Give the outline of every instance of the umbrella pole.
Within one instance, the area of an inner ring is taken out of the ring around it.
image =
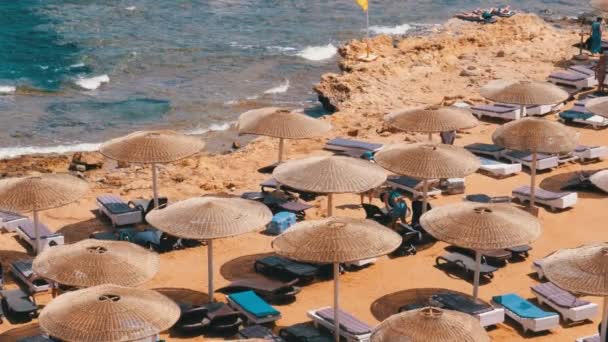
[[[39,222],[38,210],[33,210],[33,216],[35,232],[35,243],[34,252],[36,256],[40,251],[41,247],[40,246],[40,241]]]
[[[338,342],[340,341],[339,310],[339,282],[340,270],[339,263],[334,263],[333,267],[334,283],[334,313],[335,337],[335,341]]]
[[[480,278],[481,258],[482,254],[479,250],[475,250],[475,257],[476,265],[475,263],[474,283],[473,294],[474,300],[478,300],[479,284]]]
[[[154,208],[157,208],[159,205],[158,197],[157,178],[157,167],[155,163],[153,163],[151,164],[152,172],[153,184]]]
[[[532,156],[531,171],[531,180],[530,199],[529,208],[531,212],[532,212],[535,207],[536,190],[535,188],[536,180],[537,158],[537,152],[533,152]]]
[[[600,341],[606,341],[607,332],[608,324],[608,297],[605,296],[604,298],[602,319],[600,337]]]
[[[281,138],[279,140],[279,151],[278,160],[278,164],[280,164],[283,162],[284,148],[284,140],[285,139]]]
[[[428,133],[428,138],[429,142],[432,142],[432,133]]]
[[[333,195],[334,194],[330,193],[328,195],[328,201],[327,216],[330,217],[333,215]]]
[[[213,255],[212,248],[213,240],[209,239],[208,241],[207,239],[208,265],[208,289],[209,303],[212,303],[214,301],[213,270]]]
[[[427,195],[428,193],[428,181],[429,180],[425,179],[423,181],[423,201],[422,214],[426,213],[427,209],[428,199]]]
[[[523,105],[522,104],[520,108],[519,117],[516,119],[518,120],[523,118],[525,113],[524,114],[526,107]]]

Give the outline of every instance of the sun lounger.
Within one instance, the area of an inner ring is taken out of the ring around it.
[[[598,335],[591,335],[593,336],[589,336],[576,339],[575,342],[600,342],[600,336]]]
[[[529,251],[533,250],[531,249],[533,248],[529,245],[523,245],[514,247],[508,248],[505,249],[510,252],[511,252],[513,256],[518,256],[521,258],[527,258],[529,255]]]
[[[597,129],[608,126],[608,119],[600,116],[595,115],[588,111],[585,107],[586,102],[595,96],[590,96],[583,100],[576,102],[574,106],[570,109],[559,113],[559,120],[567,124],[573,123],[577,123],[593,127],[595,129]]]
[[[470,194],[472,195],[468,195],[463,199],[466,201],[474,202],[479,203],[510,203],[511,201],[511,197],[509,196],[495,196],[493,197],[488,195],[482,194]]]
[[[242,279],[231,282],[230,284],[217,290],[219,292],[227,294],[236,292],[240,292],[248,290],[252,290],[262,298],[270,302],[283,302],[293,300],[295,300],[295,297],[302,289],[294,285],[299,281],[296,279],[288,283],[262,278],[251,278],[249,279]]]
[[[591,75],[582,73],[572,70],[563,71],[559,70],[551,73],[548,77],[547,81],[557,85],[561,85],[571,87],[580,90],[591,88],[597,86],[598,82],[595,76],[595,74]]]
[[[8,232],[14,232],[19,224],[29,219],[25,216],[19,214],[7,211],[0,210],[0,227]]]
[[[0,295],[2,298],[2,305],[5,310],[5,315],[18,320],[29,320],[37,315],[37,306],[34,297],[18,288],[16,289],[0,291]]]
[[[482,252],[482,262],[486,262],[488,265],[500,267],[506,265],[507,260],[512,259],[512,253],[504,248],[499,250],[490,250]],[[475,251],[465,248],[454,246],[450,246],[445,248],[451,251],[466,255],[472,258],[476,257],[475,256]]]
[[[396,189],[400,189],[412,194],[413,197],[418,197],[423,195],[422,187],[424,181],[413,178],[405,176],[398,176],[392,175],[387,178],[386,184]],[[441,194],[441,190],[429,184],[428,196],[436,196]],[[429,180],[429,183],[436,183],[438,180]]]
[[[10,264],[10,268],[11,272],[18,279],[28,288],[31,293],[35,293],[47,291],[51,288],[51,286],[48,281],[35,275],[32,270],[32,260],[18,260],[20,261],[15,261]]]
[[[284,340],[273,332],[271,329],[262,325],[253,325],[240,329],[237,336],[241,339],[260,339],[266,341],[280,342],[284,342]]]
[[[131,206],[125,202],[118,196],[110,194],[105,194],[97,197],[96,202],[100,213],[102,213],[110,219],[113,226],[119,226],[139,223],[143,221],[143,216],[142,211],[134,206]]]
[[[461,253],[456,252],[452,252],[443,255],[436,258],[436,265],[439,267],[457,267],[465,272],[465,273],[473,275],[476,267],[475,259]],[[498,268],[487,264],[482,262],[480,268],[480,275],[492,279],[493,277],[493,273],[498,270]]]
[[[41,241],[40,245],[41,251],[49,247],[60,245],[64,245],[64,234],[51,232],[47,226],[39,222],[39,234]],[[34,248],[36,244],[36,238],[34,225],[33,221],[29,220],[20,222],[17,226],[16,231],[18,236]]]
[[[129,207],[133,207],[139,209],[142,213],[144,219],[147,214],[154,209],[154,199],[136,199],[128,202]],[[158,197],[159,208],[165,207],[168,203],[168,197]]]
[[[324,149],[334,152],[345,152],[349,154],[349,155],[361,157],[365,152],[370,152],[374,153],[382,149],[383,145],[381,144],[371,143],[357,140],[340,138],[336,138],[327,142]]]
[[[486,156],[490,157],[497,160],[502,156],[502,154],[506,149],[495,144],[475,143],[464,146],[464,148],[473,153],[477,155]]]
[[[491,299],[493,303],[504,308],[506,315],[514,320],[523,327],[524,333],[528,331],[538,332],[550,330],[559,326],[559,315],[553,312],[547,312],[543,310],[516,294],[511,293],[499,296],[495,296]]]
[[[478,319],[483,327],[493,326],[503,322],[504,320],[504,309],[500,308],[495,308],[490,305],[481,302],[477,302],[472,299],[456,293],[450,293],[446,292],[444,293],[440,293],[432,296],[430,300],[430,304],[443,308],[461,312],[474,316]]]
[[[578,197],[576,192],[554,192],[538,188],[537,187],[535,197],[535,202],[549,207],[553,211],[560,209],[566,209],[572,207],[577,204]],[[530,201],[530,194],[531,190],[530,186],[520,186],[512,191],[512,196],[518,199],[522,203]]]
[[[542,116],[558,110],[562,108],[563,107],[563,103],[559,103],[561,104],[549,105],[541,105],[527,106],[526,108],[526,112],[527,116]]]
[[[537,275],[538,279],[540,279],[541,280],[545,278],[544,276],[543,265],[543,259],[537,259],[539,260],[534,260],[532,265],[532,269]]]
[[[281,313],[271,306],[252,291],[245,291],[227,295],[228,303],[235,309],[245,315],[249,323],[260,324],[273,322],[281,318]]]
[[[520,118],[526,116],[526,110],[523,111],[523,116],[521,114],[521,107],[507,104],[495,104],[493,105],[483,105],[475,106],[471,107],[471,112],[479,119],[485,116],[489,117],[498,118],[504,120],[516,120]]]
[[[279,335],[284,341],[289,342],[333,342],[334,340],[333,336],[325,330],[321,330],[314,326],[310,324],[306,323],[299,323],[286,328],[284,328],[279,331]]]
[[[235,333],[242,323],[239,312],[233,309],[224,303],[220,302],[216,302],[198,306],[180,305],[181,313],[180,317],[176,325],[177,329],[185,333],[198,333],[204,331],[212,331],[218,333]]]
[[[481,164],[479,170],[483,171],[497,177],[505,177],[513,175],[522,171],[522,164],[518,163],[513,163],[509,164],[500,162],[495,160],[489,159],[483,157],[479,157]]]
[[[298,279],[302,282],[307,282],[312,281],[319,272],[319,266],[298,262],[278,256],[268,256],[255,261],[254,266],[255,271],[272,277],[282,278],[291,280]]]
[[[370,341],[372,327],[363,322],[351,315],[339,309],[338,311],[340,326],[340,335],[349,342],[362,341]],[[334,319],[334,309],[330,307],[308,311],[307,316],[311,318],[315,326],[322,326],[331,331],[335,330]]]
[[[573,153],[578,157],[581,162],[585,162],[589,160],[597,160],[608,156],[608,146],[589,146],[579,145]]]
[[[551,282],[548,282],[531,287],[531,289],[541,305],[544,304],[549,306],[558,312],[566,322],[578,322],[594,318],[598,314],[599,309],[597,304],[586,301],[580,300],[570,293],[560,288]]]
[[[532,163],[532,154],[527,152],[519,151],[506,150],[500,155],[504,158],[514,163],[519,163],[529,168],[530,170]],[[542,170],[546,170],[554,168],[559,166],[559,159],[557,156],[553,156],[539,153],[537,156],[537,162],[536,167],[537,171]]]
[[[571,191],[582,192],[582,191],[589,192],[598,192],[604,194],[605,192],[601,189],[591,182],[590,177],[598,171],[581,171],[574,175],[566,182],[562,185],[561,190],[567,191]]]

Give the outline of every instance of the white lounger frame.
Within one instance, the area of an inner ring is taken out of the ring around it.
[[[537,165],[536,170],[542,170],[551,169],[559,166],[559,157],[553,155],[552,157],[540,159],[537,160]],[[510,161],[514,163],[519,163],[525,166],[529,169],[531,169],[531,161],[527,161],[512,157],[508,155],[508,151],[504,151],[501,155],[501,157]]]
[[[45,237],[40,236],[41,242],[40,246],[41,250],[37,252],[41,252],[47,248],[51,247],[51,242],[55,243],[52,245],[64,245],[65,241],[64,239],[64,235],[60,233],[53,233]],[[18,227],[15,230],[19,237],[26,242],[33,248],[35,248],[35,243],[34,239],[30,239],[28,235]]]
[[[33,282],[33,281],[37,279],[41,279],[40,277],[36,277],[35,274],[33,279],[28,279],[24,274],[14,267],[11,262],[10,266],[10,270],[12,274],[18,278],[19,278],[22,283],[23,284],[27,286],[31,293],[35,293],[44,292],[50,290],[51,288],[50,282],[47,281],[47,285],[36,286]]]
[[[608,126],[608,119],[597,115],[593,115],[593,116],[587,119],[573,119],[572,122],[573,122],[585,125],[590,126],[594,129],[599,130],[597,129],[603,128]],[[560,121],[565,121],[561,119],[560,119]]]
[[[534,263],[532,263],[532,267],[531,265],[532,270],[536,273],[538,278],[541,280],[545,278],[544,271],[541,266],[539,266]]]
[[[497,118],[510,121],[525,117],[528,114],[525,108],[523,112],[523,115],[520,117],[521,108],[515,108],[511,111],[506,112],[502,113],[497,113],[480,109],[471,106],[470,111],[479,119],[485,116],[490,117]]]
[[[522,326],[524,333],[528,331],[538,332],[550,330],[559,326],[559,315],[555,314],[547,317],[534,319],[528,318],[524,318],[519,316],[513,312],[499,304],[492,301],[492,304],[504,308],[506,316],[507,316],[514,320]]]
[[[571,192],[560,198],[551,200],[543,200],[536,197],[535,199],[535,203],[544,205],[550,207],[551,211],[555,211],[558,209],[564,209],[572,207],[577,204],[578,196],[576,192]],[[530,196],[521,194],[520,193],[512,192],[512,196],[517,199],[522,203],[530,201]]]
[[[595,338],[593,337],[598,337],[599,339],[599,335],[597,333],[596,335],[592,335],[579,338],[574,341],[577,342],[583,342],[588,339]]]
[[[10,221],[4,221],[0,218],[0,227],[8,232],[15,232],[19,224],[28,220],[27,216]]]
[[[505,316],[505,309],[498,307],[493,307],[493,310],[479,314],[473,315],[480,321],[481,327],[486,327],[496,325],[504,322]]]
[[[229,305],[240,312],[245,315],[248,321],[257,324],[261,324],[273,322],[281,318],[281,314],[279,313],[278,315],[265,317],[263,318],[259,318],[254,315],[250,313],[242,307],[237,303],[232,300],[227,296],[227,300]]]
[[[562,102],[561,104],[551,105],[541,105],[529,107],[526,108],[526,112],[527,116],[541,116],[560,110],[563,106]]]
[[[597,147],[589,148],[581,152],[575,152],[577,151],[572,152],[583,162],[585,162],[588,160],[603,158],[608,156],[608,146],[601,146]]]
[[[599,312],[598,304],[592,303],[573,308],[565,308],[561,307],[553,302],[549,299],[533,290],[532,289],[532,293],[537,297],[539,304],[544,304],[550,307],[558,312],[566,322],[578,322],[594,318]]]
[[[575,81],[552,77],[551,74],[548,78],[547,81],[556,85],[562,85],[572,87],[580,90],[592,88],[598,85],[598,82],[594,75],[590,76],[573,70],[562,71],[567,72],[579,74],[586,78],[579,80]]]
[[[501,163],[499,161],[499,164],[481,165],[479,169],[486,172],[498,177],[505,177],[513,175],[518,173],[522,171],[522,163],[511,163],[513,164]]]
[[[419,197],[423,196],[423,191],[419,190],[400,184],[397,183],[387,179],[386,184],[395,189],[400,189],[406,191],[410,193],[415,197]],[[437,196],[441,194],[442,190],[435,187],[429,187],[429,189],[427,193],[428,196]],[[436,180],[430,180],[427,182],[432,183],[436,183]]]
[[[111,220],[113,227],[133,224],[142,223],[143,219],[141,211],[134,211],[121,214],[114,214],[109,211],[102,203],[97,200],[96,199],[96,203],[98,207],[99,212],[102,213]]]
[[[349,266],[362,267],[375,263],[377,260],[377,258],[370,258],[366,259],[350,262],[345,263],[345,265]]]
[[[307,312],[307,316],[312,320],[315,327],[317,327],[320,325],[331,331],[335,331],[335,327],[333,323],[327,321],[315,313],[318,311],[329,308],[330,307],[325,307],[319,309],[311,310]],[[349,342],[369,342],[371,337],[371,332],[367,334],[359,335],[354,335],[347,332],[340,328],[340,336],[344,338]]]

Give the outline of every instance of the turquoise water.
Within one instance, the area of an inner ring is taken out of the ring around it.
[[[223,128],[245,110],[270,105],[307,108],[311,112],[318,112],[316,98],[311,89],[323,72],[336,71],[335,48],[346,40],[363,36],[364,16],[352,0],[177,0],[173,1],[151,0],[21,0],[0,2],[0,94],[0,157],[28,146],[47,147],[99,142],[137,129],[154,128],[170,128],[193,132]],[[372,33],[401,34],[423,29],[444,21],[457,10],[490,5],[485,1],[441,1],[384,0],[370,2]],[[575,1],[531,1],[505,1],[517,8],[535,11],[549,9],[558,13],[577,14],[586,8]]]

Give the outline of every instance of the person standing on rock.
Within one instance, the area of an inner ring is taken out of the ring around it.
[[[591,53],[595,55],[596,54],[601,52],[602,48],[602,28],[603,18],[599,17],[593,22],[591,26],[590,49]]]

